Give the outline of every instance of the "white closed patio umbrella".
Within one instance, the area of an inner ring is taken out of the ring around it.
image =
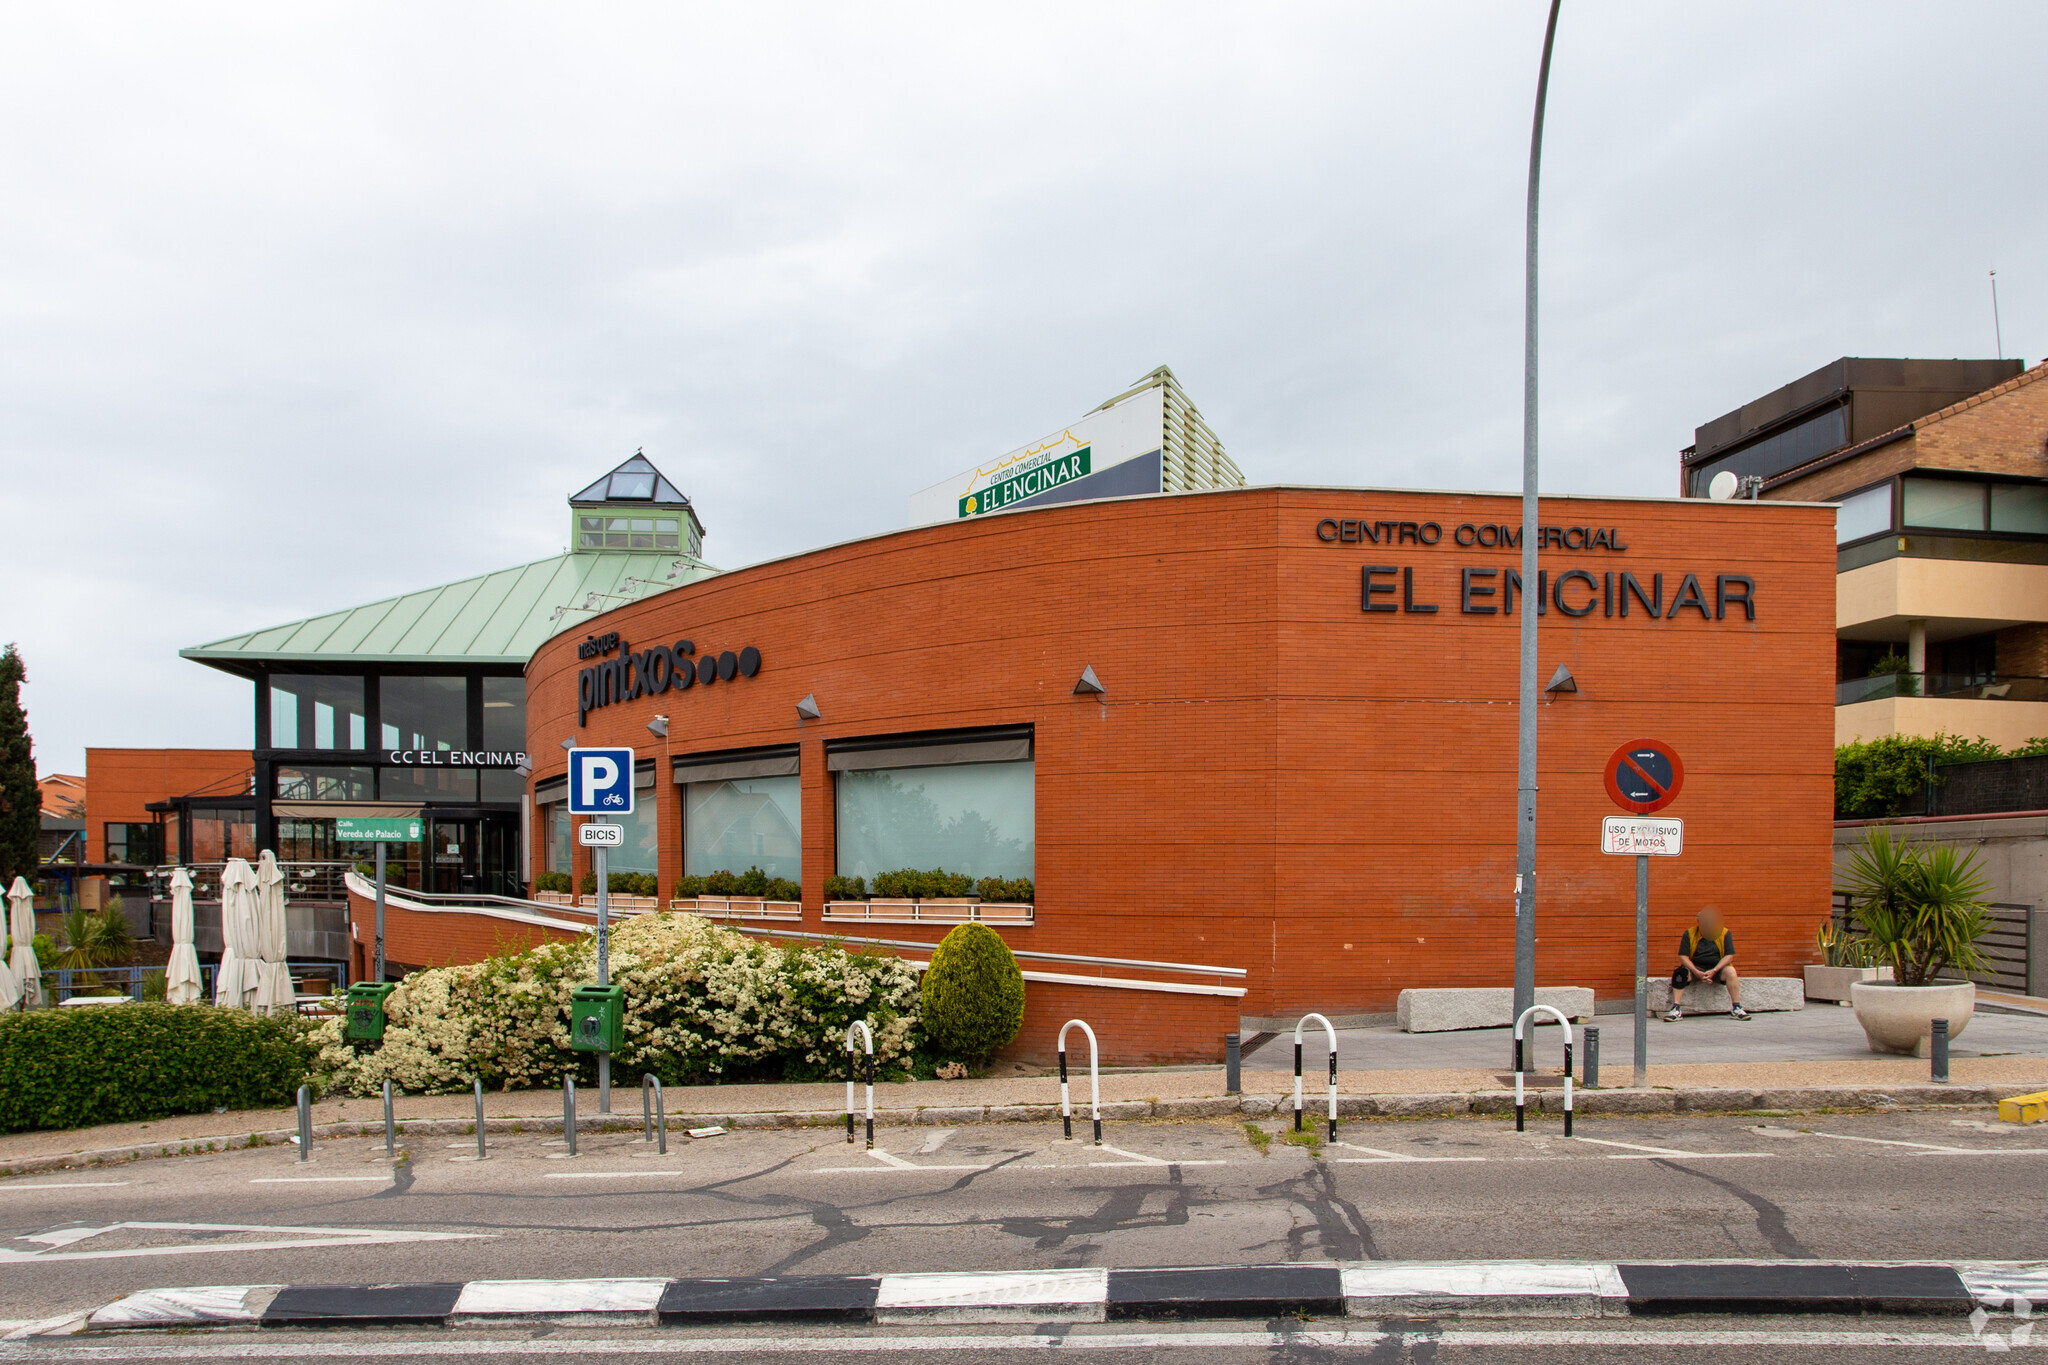
[[[12,945],[8,964],[18,986],[21,1003],[32,1006],[41,1003],[41,969],[33,948],[35,925],[32,889],[23,877],[16,876],[7,892],[9,907],[9,923]]]
[[[295,1009],[296,1003],[287,962],[287,924],[285,906],[284,875],[270,849],[261,853],[256,873],[255,938],[257,976],[255,1006],[258,1010]]]
[[[5,962],[5,950],[8,934],[0,931],[0,1010],[12,1011],[19,1003],[21,994],[19,982]],[[5,917],[0,915],[0,930],[4,930]]]
[[[170,882],[172,893],[173,942],[166,972],[166,1000],[173,1004],[190,1004],[199,1002],[203,995],[203,983],[195,947],[195,916],[192,899],[193,882],[188,871],[180,866],[173,871]]]
[[[220,876],[223,952],[216,976],[215,1005],[243,1008],[250,1004],[258,983],[256,931],[256,877],[246,858],[229,858]]]

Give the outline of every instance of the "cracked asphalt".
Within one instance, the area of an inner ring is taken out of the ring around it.
[[[1803,1257],[2048,1259],[2048,1235],[2031,1192],[2048,1176],[2048,1134],[1953,1111],[1884,1114],[1586,1119],[1569,1140],[1553,1118],[1516,1135],[1511,1120],[1345,1121],[1337,1145],[1296,1145],[1281,1122],[1263,1124],[1263,1146],[1235,1122],[1110,1123],[1104,1147],[1062,1142],[1057,1124],[881,1128],[875,1155],[830,1129],[747,1131],[696,1141],[674,1133],[664,1156],[631,1131],[584,1135],[577,1156],[546,1134],[492,1135],[487,1160],[475,1160],[474,1139],[414,1137],[395,1163],[366,1138],[326,1139],[303,1164],[290,1148],[266,1148],[0,1180],[0,1316],[20,1322],[96,1306],[133,1290],[167,1285],[881,1272],[1385,1259]]]

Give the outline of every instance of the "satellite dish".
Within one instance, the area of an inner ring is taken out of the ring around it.
[[[1713,476],[1708,485],[1708,497],[1714,500],[1732,500],[1736,495],[1740,486],[1740,480],[1733,471],[1723,470]]]

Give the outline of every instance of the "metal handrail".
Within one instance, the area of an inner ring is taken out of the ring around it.
[[[1193,974],[1244,977],[1248,975],[1247,969],[1220,966],[1063,954],[1012,948],[1012,955],[1018,958],[1154,969]],[[765,926],[735,925],[736,931],[756,933],[767,937],[790,938],[929,950],[938,946],[933,943],[778,930]]]

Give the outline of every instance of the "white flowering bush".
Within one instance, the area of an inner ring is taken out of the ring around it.
[[[613,1069],[628,1080],[650,1072],[667,1084],[725,1080],[835,1078],[843,1074],[846,1029],[858,1018],[872,1027],[879,1073],[911,1067],[925,1041],[919,1023],[920,992],[916,972],[901,959],[846,951],[839,946],[787,947],[759,943],[693,914],[654,914],[634,918],[610,935],[610,971],[625,996],[624,1040]],[[570,1048],[569,1005],[573,988],[596,981],[595,942],[584,939],[411,974],[386,998],[387,1027],[381,1045],[348,1043],[342,1018],[327,1020],[317,1031],[316,1077],[328,1093],[376,1094],[385,1078],[409,1094],[467,1090],[473,1076],[496,1088],[555,1086],[564,1074],[594,1078],[595,1057]]]

